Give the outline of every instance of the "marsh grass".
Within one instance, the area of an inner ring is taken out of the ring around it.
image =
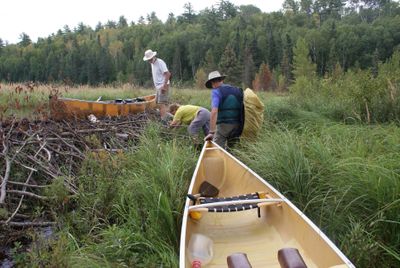
[[[375,126],[347,125],[333,122],[320,116],[293,110],[288,118],[287,113],[283,115],[288,120],[266,125],[258,142],[250,144],[243,144],[241,148],[235,152],[243,161],[269,182],[273,184],[309,217],[360,267],[393,267],[399,265],[400,229],[400,172],[400,155],[399,151],[400,137],[400,129],[395,125],[379,125]],[[281,115],[282,106],[276,106],[276,111],[269,111],[270,119],[274,120]],[[301,120],[294,119],[301,116]]]

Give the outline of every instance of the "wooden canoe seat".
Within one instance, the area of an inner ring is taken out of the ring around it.
[[[232,201],[247,200],[259,199],[260,197],[258,193],[250,193],[252,194],[247,194],[229,197],[214,197],[200,198],[199,200],[201,205],[202,204],[206,204],[224,202]],[[257,201],[253,203],[242,204],[232,205],[219,206],[209,207],[208,210],[210,212],[233,212],[247,210],[251,209],[258,208]]]
[[[235,253],[228,256],[227,259],[228,268],[250,268],[252,267],[245,253]]]
[[[281,268],[307,268],[307,267],[303,259],[298,250],[299,249],[293,248],[283,248],[278,251],[278,258]]]

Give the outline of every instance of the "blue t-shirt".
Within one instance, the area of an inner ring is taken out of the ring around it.
[[[222,96],[218,89],[218,88],[214,89],[213,89],[211,93],[211,108],[218,108],[220,103],[222,99]]]

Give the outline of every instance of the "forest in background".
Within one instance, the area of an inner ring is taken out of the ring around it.
[[[375,71],[381,62],[386,62],[400,45],[400,3],[392,0],[286,0],[279,12],[265,13],[255,6],[249,5],[236,6],[230,2],[222,0],[216,5],[197,12],[191,3],[185,4],[183,14],[179,15],[171,14],[164,23],[153,12],[135,22],[129,22],[122,16],[116,21],[99,22],[95,29],[81,23],[71,30],[68,26],[45,38],[40,38],[35,44],[26,33],[21,33],[19,44],[5,44],[0,37],[0,82],[16,82],[31,81],[49,83],[88,84],[93,85],[119,83],[129,83],[139,86],[151,86],[151,75],[148,64],[142,61],[144,51],[150,48],[157,51],[160,58],[164,59],[172,72],[175,85],[192,85],[201,86],[208,72],[217,69],[228,75],[230,83],[262,90],[284,90],[294,81],[293,69],[294,51],[299,40],[304,38],[309,58],[315,66],[317,75],[321,77],[331,76],[338,68],[344,71],[361,69]]]

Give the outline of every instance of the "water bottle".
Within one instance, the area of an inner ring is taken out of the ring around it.
[[[188,245],[187,251],[188,253],[187,255],[190,262],[192,266],[192,268],[200,268],[205,265],[206,265],[212,260],[213,256],[213,241],[208,237],[204,235],[197,233],[193,233],[190,238]]]

